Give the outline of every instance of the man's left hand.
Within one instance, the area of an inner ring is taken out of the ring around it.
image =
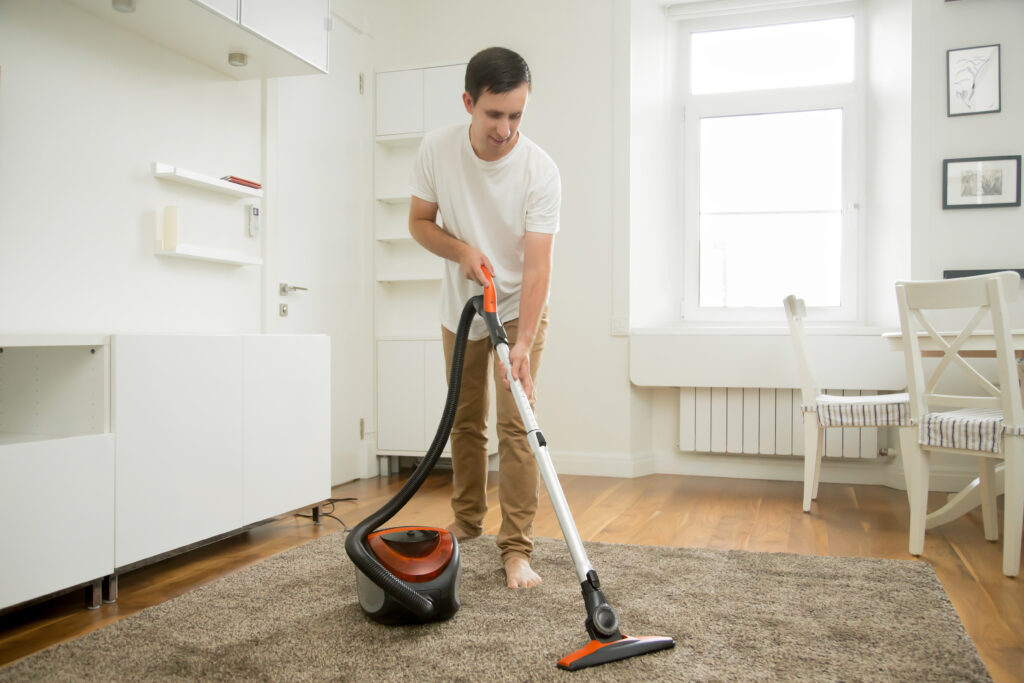
[[[512,368],[512,376],[520,381],[524,391],[528,398],[532,397],[534,389],[530,371],[529,349],[523,344],[516,343],[511,349],[509,354],[509,358]],[[504,384],[508,388],[510,387],[506,369],[502,363],[501,371]]]

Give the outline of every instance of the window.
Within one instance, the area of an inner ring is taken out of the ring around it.
[[[684,318],[695,320],[740,322],[781,318],[781,299],[795,292],[819,319],[854,321],[857,317],[857,214],[860,101],[857,74],[856,13],[847,4],[816,7],[816,13],[741,20],[731,17],[681,24],[682,97],[684,110],[683,221],[685,236]]]

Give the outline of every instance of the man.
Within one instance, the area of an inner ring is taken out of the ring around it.
[[[551,274],[554,237],[559,228],[561,189],[558,168],[546,153],[518,131],[531,89],[530,69],[520,55],[505,48],[489,48],[476,54],[467,65],[463,102],[472,122],[427,133],[420,147],[411,177],[410,234],[425,248],[446,260],[441,303],[442,340],[449,373],[461,308],[487,284],[483,267],[493,274],[500,317],[509,338],[511,372],[534,404],[534,380],[539,370],[547,326],[546,308]],[[530,566],[533,524],[539,496],[538,470],[507,382],[497,383],[504,370],[492,360],[492,346],[482,319],[476,318],[471,328],[465,356],[460,397],[451,437],[454,480],[452,504],[455,519],[449,528],[459,540],[480,536],[486,511],[487,437],[491,370],[495,376],[499,445],[499,497],[502,519],[497,541],[509,588],[524,588],[541,584],[541,578]]]

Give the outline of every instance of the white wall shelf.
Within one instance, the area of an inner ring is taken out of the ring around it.
[[[377,197],[377,201],[383,204],[398,205],[405,204],[410,202],[410,197],[409,193],[404,195],[394,195]]]
[[[224,194],[240,197],[247,197],[262,198],[264,194],[263,190],[249,187],[167,164],[159,162],[154,162],[154,176],[158,178],[172,181]]]
[[[424,132],[416,132],[414,133],[409,133],[389,135],[380,135],[376,136],[376,142],[383,145],[390,146],[417,146],[424,136]]]
[[[167,250],[157,247],[156,255],[235,265],[250,265],[261,266],[263,262],[262,258],[247,255],[239,252],[194,245],[178,244],[172,250]]]
[[[377,277],[377,281],[381,283],[398,282],[416,282],[420,281],[424,282],[441,281],[440,275],[432,276],[424,274],[420,275],[414,274],[390,274]]]
[[[404,243],[414,241],[414,239],[409,235],[394,234],[396,235],[379,235],[375,238],[378,242],[389,243]]]

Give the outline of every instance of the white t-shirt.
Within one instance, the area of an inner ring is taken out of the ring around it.
[[[558,167],[544,151],[520,132],[517,142],[509,153],[495,161],[482,161],[471,148],[468,123],[430,131],[421,144],[411,173],[410,186],[412,195],[438,205],[443,228],[456,238],[480,250],[493,264],[499,319],[503,322],[518,318],[522,280],[525,236],[526,231],[554,234],[559,230],[561,187]],[[454,332],[457,328],[462,310],[469,299],[482,292],[482,287],[461,276],[458,263],[445,260],[440,313],[441,325]],[[477,315],[468,338],[475,340],[488,336],[485,324]]]

